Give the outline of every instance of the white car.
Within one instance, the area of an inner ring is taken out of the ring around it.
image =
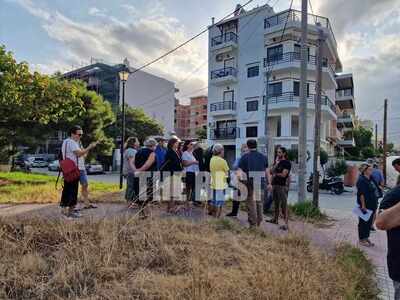
[[[41,168],[48,167],[48,163],[44,158],[38,157],[34,157],[30,159],[31,165],[31,167],[36,168]]]
[[[59,171],[60,169],[59,160],[55,160],[51,162],[48,166],[48,170],[51,171]]]
[[[96,162],[92,163],[90,163],[86,165],[86,170],[87,174],[102,174],[104,173],[104,169],[102,165],[100,163]]]

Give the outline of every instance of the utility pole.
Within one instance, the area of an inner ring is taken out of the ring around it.
[[[386,166],[387,156],[387,115],[388,101],[386,98],[384,101],[384,119],[383,138],[383,168],[384,182],[385,186],[387,182],[387,170]]]
[[[269,78],[270,74],[268,58],[267,56],[266,67],[266,75],[265,94],[265,152],[268,158],[269,161],[270,159],[270,158],[268,154],[269,152],[269,148],[272,146],[269,144],[269,140],[268,117],[268,111],[269,105],[268,96]]]
[[[304,202],[306,199],[306,192],[305,188],[306,178],[306,162],[307,140],[307,66],[308,62],[307,43],[307,38],[308,34],[307,27],[308,19],[307,21],[308,13],[308,0],[302,0],[301,25],[301,62],[300,85],[300,93],[299,116],[299,149],[298,156],[299,160],[298,183],[298,202]]]
[[[324,34],[323,29],[318,30],[319,35],[317,47],[316,61],[317,65],[316,74],[316,85],[315,106],[315,117],[314,140],[314,145],[313,168],[313,198],[312,202],[314,207],[319,208],[319,172],[320,150],[321,110],[321,101],[322,79],[322,62],[323,54]]]
[[[376,122],[375,127],[375,149],[377,152],[378,148],[378,125]]]

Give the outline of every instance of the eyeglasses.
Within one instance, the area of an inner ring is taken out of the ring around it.
[[[84,134],[75,134],[78,136],[82,136]]]

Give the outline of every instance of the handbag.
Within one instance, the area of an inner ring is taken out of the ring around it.
[[[76,163],[72,160],[68,158],[66,156],[61,160],[59,161],[60,169],[63,175],[64,181],[68,183],[73,182],[78,180],[80,176],[80,172],[78,166],[78,156],[76,159]],[[65,146],[64,155],[66,155],[67,146],[68,142],[66,142]]]

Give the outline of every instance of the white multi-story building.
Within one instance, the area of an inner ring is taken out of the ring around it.
[[[268,123],[269,135],[274,146],[282,145],[289,149],[298,149],[299,119],[299,111],[301,12],[294,10],[287,10],[276,14],[269,5],[265,5],[247,12],[242,9],[237,10],[235,16],[222,22],[210,25],[209,30],[209,128],[208,136],[210,143],[222,143],[225,147],[225,155],[230,162],[239,155],[241,145],[249,138],[257,138],[260,142],[265,141],[265,98],[268,102]],[[308,56],[307,89],[308,98],[307,125],[307,147],[309,154],[308,170],[311,170],[314,129],[314,101],[316,74],[316,48],[318,36],[318,29],[322,29],[326,37],[324,52],[322,76],[322,112],[321,145],[329,153],[333,154],[336,143],[332,143],[332,134],[339,134],[336,124],[337,117],[335,99],[337,87],[336,74],[343,69],[337,52],[337,44],[329,20],[321,16],[308,15]],[[268,73],[268,86],[266,83]]]

